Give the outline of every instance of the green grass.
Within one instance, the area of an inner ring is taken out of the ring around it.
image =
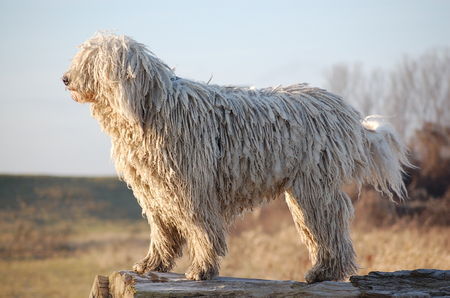
[[[127,188],[126,184],[115,177],[94,178],[82,177],[27,176],[0,175],[0,210],[17,210],[23,205],[47,205],[52,204],[63,212],[66,207],[73,211],[77,209],[81,209],[83,213],[87,213],[89,216],[103,219],[114,218],[122,218],[137,219],[141,218],[141,210],[134,197],[131,190]]]

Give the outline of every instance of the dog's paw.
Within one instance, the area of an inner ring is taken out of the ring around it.
[[[342,263],[338,263],[334,261],[316,263],[305,275],[305,279],[307,283],[312,283],[324,281],[341,281],[356,273],[358,268],[351,257],[348,262]]]
[[[306,273],[305,278],[306,282],[308,283],[312,283],[324,281],[336,281],[342,279],[334,274],[323,268],[318,267],[320,268],[315,267],[317,268],[313,268]]]
[[[146,261],[142,260],[142,261],[135,263],[132,268],[134,272],[141,274],[146,272],[149,270],[146,270],[147,266]]]
[[[142,274],[150,271],[167,272],[171,269],[171,265],[165,265],[159,260],[155,258],[145,258],[142,260],[133,265],[133,270],[137,273]]]
[[[185,274],[186,278],[190,280],[208,280],[218,275],[218,270],[213,267],[208,268],[194,267],[193,267]]]

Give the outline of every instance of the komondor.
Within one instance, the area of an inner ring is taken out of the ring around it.
[[[163,272],[171,269],[186,243],[192,262],[186,276],[193,280],[211,279],[218,274],[220,258],[227,253],[226,235],[228,228],[240,214],[272,199],[284,196],[298,231],[308,248],[313,267],[305,276],[307,283],[328,280],[341,280],[356,272],[355,254],[349,232],[349,222],[353,213],[351,200],[340,188],[346,182],[368,183],[391,198],[405,196],[405,189],[402,179],[402,167],[409,165],[404,146],[391,128],[378,117],[372,116],[362,119],[358,112],[339,97],[324,90],[310,87],[305,84],[263,89],[213,85],[177,77],[171,69],[143,45],[126,36],[101,33],[82,44],[63,80],[75,101],[91,103],[92,116],[99,121],[102,128],[112,139],[112,155],[118,173],[132,189],[151,227],[149,251],[147,255],[132,268],[139,273],[155,270]]]

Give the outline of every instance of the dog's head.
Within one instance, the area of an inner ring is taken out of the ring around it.
[[[99,33],[82,44],[79,51],[75,56],[68,71],[61,78],[75,101],[83,103],[92,103],[101,102],[110,106],[131,121],[144,123],[150,110],[156,106],[160,106],[167,94],[167,89],[171,83],[170,79],[173,75],[172,71],[162,61],[157,58],[143,45],[126,36],[119,36],[112,34]]]

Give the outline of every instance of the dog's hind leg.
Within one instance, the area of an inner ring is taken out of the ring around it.
[[[140,261],[133,266],[133,270],[139,273],[143,273],[149,271],[153,271],[166,272],[171,270],[175,263],[175,259],[182,256],[182,248],[183,248],[185,241],[180,232],[175,226],[174,223],[164,220],[156,214],[148,214],[147,216],[150,226],[151,231],[150,234],[150,243],[148,252],[145,258]]]
[[[293,186],[286,196],[286,201],[293,217],[296,227],[308,248],[313,267],[305,276],[306,281],[310,283],[327,280],[341,280],[356,272],[357,268],[355,261],[355,253],[352,244],[349,232],[349,221],[353,214],[353,209],[351,201],[345,193],[338,189],[328,189],[322,185],[313,185],[305,181],[300,182],[296,181]]]

